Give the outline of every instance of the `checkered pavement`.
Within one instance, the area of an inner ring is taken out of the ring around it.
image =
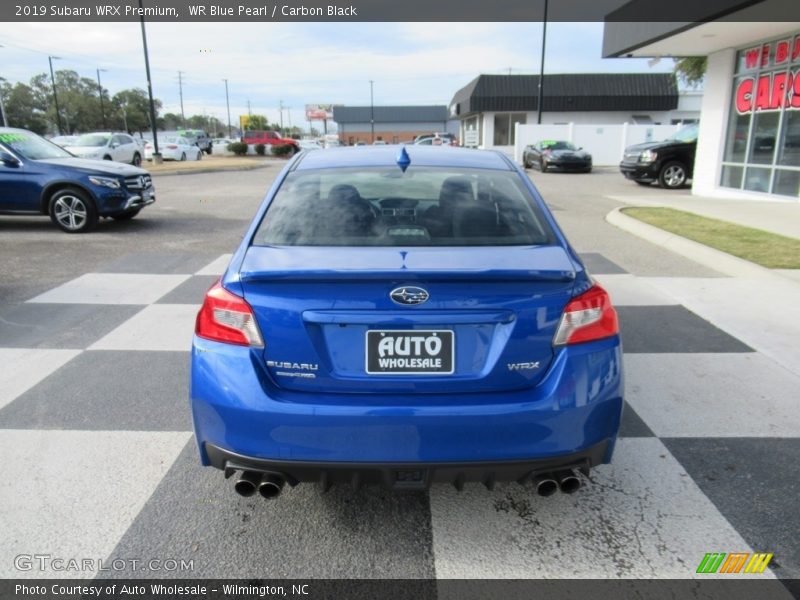
[[[769,576],[800,577],[799,520],[796,503],[800,478],[800,414],[798,403],[799,375],[759,348],[760,332],[735,337],[711,322],[686,290],[703,283],[711,290],[731,280],[635,277],[599,254],[584,254],[588,268],[610,292],[619,312],[625,353],[627,405],[614,463],[594,469],[591,483],[576,494],[541,498],[517,484],[502,484],[491,492],[476,484],[461,491],[439,484],[426,493],[398,494],[377,489],[338,489],[322,494],[312,485],[290,489],[272,503],[238,497],[218,471],[199,467],[187,402],[189,348],[194,317],[204,292],[227,264],[229,255],[219,257],[141,252],[124,258],[21,303],[0,308],[0,452],[4,473],[0,481],[0,577],[43,576],[13,569],[14,555],[44,553],[59,557],[192,559],[192,573],[122,571],[102,576],[498,578],[689,578],[706,552],[774,552]],[[91,571],[47,573],[52,576],[95,576]]]

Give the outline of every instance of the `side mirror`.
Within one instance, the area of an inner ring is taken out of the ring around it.
[[[0,163],[1,163],[8,167],[19,167],[21,163],[19,160],[10,154],[4,151],[0,150]]]
[[[119,145],[118,143],[114,142],[113,141],[110,145],[111,150],[112,149],[116,149]]]

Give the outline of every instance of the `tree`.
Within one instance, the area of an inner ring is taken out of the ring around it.
[[[704,78],[707,66],[707,59],[704,55],[700,57],[686,57],[675,60],[674,72],[684,84],[689,87],[696,88],[701,84]]]
[[[145,90],[138,88],[119,91],[111,100],[113,110],[111,122],[118,128],[130,132],[141,132],[150,130],[149,97]],[[158,112],[162,105],[161,100],[153,99],[156,111],[156,120],[158,124]]]
[[[9,82],[4,82],[0,91],[3,95],[7,123],[12,126],[31,130],[39,134],[45,134],[48,128],[48,120],[46,114],[46,104],[42,105],[31,87],[20,82],[12,86]]]
[[[250,115],[249,120],[247,126],[247,130],[261,130],[261,131],[269,129],[269,125],[268,121],[266,117],[262,115]]]

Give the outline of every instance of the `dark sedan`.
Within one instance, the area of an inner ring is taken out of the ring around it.
[[[537,167],[544,173],[550,168],[565,171],[571,171],[592,172],[592,155],[568,141],[550,140],[543,140],[534,145],[530,145],[525,148],[523,155],[523,163],[526,168]]]

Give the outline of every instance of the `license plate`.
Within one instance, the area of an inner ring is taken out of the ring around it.
[[[366,334],[366,374],[407,375],[425,375],[452,374],[454,370],[454,333],[449,330],[368,330]]]

